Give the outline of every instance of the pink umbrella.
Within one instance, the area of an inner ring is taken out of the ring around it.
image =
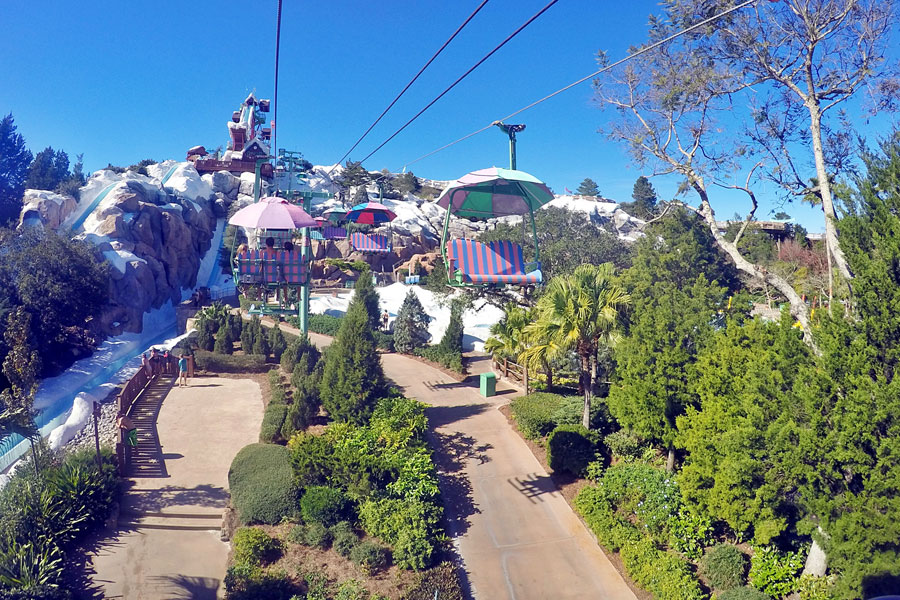
[[[316,225],[318,227],[323,227],[329,224],[330,223],[329,219],[319,216],[321,217],[315,217]]]
[[[293,229],[305,227],[316,227],[317,223],[310,215],[299,206],[291,204],[286,200],[278,197],[264,197],[257,202],[238,211],[228,220],[229,225],[234,225],[259,229]]]

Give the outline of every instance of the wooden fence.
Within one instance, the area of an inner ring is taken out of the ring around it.
[[[175,377],[178,373],[178,357],[171,355],[166,358],[160,355],[156,366],[151,365],[150,371],[140,368],[124,385],[117,398],[117,408],[119,413],[129,415],[133,404],[150,383],[162,376]],[[125,476],[131,460],[131,453],[125,443],[126,430],[117,429],[116,453],[120,475]],[[188,356],[188,376],[193,377],[194,365],[193,356]]]
[[[496,356],[492,356],[492,369],[497,372],[503,375],[506,379],[518,382],[524,387],[526,395],[530,393],[530,382],[528,368],[524,365],[520,365],[505,358],[499,360]]]

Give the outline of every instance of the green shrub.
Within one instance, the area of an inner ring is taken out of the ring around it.
[[[229,484],[232,500],[240,520],[244,524],[260,523],[275,524],[285,518],[296,514],[297,488],[295,483],[291,466],[291,453],[287,448],[277,445],[260,443],[248,445],[239,451],[232,463],[229,472]]]
[[[836,579],[836,574],[821,577],[808,574],[802,574],[798,583],[799,600],[834,600],[833,590]]]
[[[254,566],[261,566],[276,561],[281,555],[281,546],[279,541],[271,537],[262,529],[245,527],[237,530],[233,536],[232,543],[234,560],[235,564],[244,564]]]
[[[301,514],[304,520],[309,523],[316,522],[328,526],[334,525],[339,522],[345,520],[348,507],[347,498],[340,489],[324,486],[313,486],[306,489],[300,501]]]
[[[556,424],[553,419],[554,415],[564,402],[564,398],[560,395],[541,392],[537,392],[525,396],[514,398],[510,404],[511,413],[523,435],[527,438],[537,440],[547,435],[555,428]]]
[[[568,472],[578,476],[582,475],[589,464],[597,458],[597,448],[599,441],[599,435],[595,432],[587,430],[581,425],[560,425],[550,433],[547,443],[547,458],[549,465],[554,472]]]
[[[728,590],[719,595],[718,596],[718,600],[773,600],[770,596],[758,590],[751,587],[741,587]]]
[[[623,546],[639,541],[642,535],[635,525],[615,512],[615,507],[601,486],[588,486],[581,489],[574,499],[574,505],[577,511],[584,519],[588,526],[603,546],[614,552],[618,552]]]
[[[658,550],[650,538],[645,537],[639,542],[623,546],[620,555],[627,572],[634,582],[652,594],[655,600],[705,600],[708,596],[701,590],[699,581],[692,574],[689,563],[683,559],[669,552]]]
[[[581,425],[583,419],[584,397],[571,395],[563,397],[562,401],[552,415],[551,419],[555,425]],[[611,430],[611,424],[613,420],[610,416],[605,402],[595,397],[591,404],[590,417],[590,430],[597,431],[600,435]]]
[[[217,334],[216,333],[213,351],[218,354],[231,355],[233,352],[233,339],[231,336],[231,328],[226,322],[219,327]]]
[[[32,539],[25,543],[21,543],[14,538],[2,541],[2,549],[0,549],[0,589],[17,589],[24,593],[27,589],[42,586],[56,587],[62,578],[63,570],[63,553],[57,544],[51,539]],[[25,531],[25,535],[34,534]],[[22,595],[21,599],[29,596]]]
[[[610,452],[612,456],[628,462],[636,460],[641,457],[643,450],[643,445],[641,440],[635,435],[623,429],[605,436],[603,440],[604,444]]]
[[[699,515],[683,507],[677,514],[671,516],[667,524],[669,535],[669,547],[683,554],[692,561],[701,557],[703,553],[703,548],[711,543],[711,538],[713,531],[712,523],[708,517]]]
[[[373,335],[377,348],[384,351],[390,352],[394,352],[394,339],[392,334],[379,330],[373,331]]]
[[[283,333],[277,323],[273,327],[269,329],[268,338],[269,346],[270,350],[276,361],[280,362],[281,358],[287,347],[287,342]]]
[[[442,512],[440,507],[428,502],[392,499],[368,500],[360,504],[359,513],[362,527],[369,534],[377,537],[391,545],[395,562],[399,567],[411,569],[421,569],[429,566],[437,543],[438,528]]]
[[[462,345],[464,325],[463,324],[463,313],[466,307],[466,299],[459,297],[451,299],[450,314],[450,319],[446,330],[438,346],[440,349],[448,353],[462,354],[463,349]]]
[[[310,342],[307,337],[300,337],[287,334],[286,337],[289,341],[285,351],[281,356],[281,365],[283,370],[288,373],[293,373],[298,362],[302,362],[306,365],[304,374],[309,375],[318,361],[321,354],[317,347]]]
[[[378,571],[385,568],[389,565],[389,556],[387,551],[383,546],[371,541],[363,541],[351,549],[350,554],[351,561],[358,565],[368,572]]]
[[[332,336],[336,335],[340,327],[341,322],[341,318],[330,315],[320,314],[309,314],[307,323],[309,331],[325,335]],[[290,317],[289,322],[295,327],[300,328],[299,317]]]
[[[199,370],[216,373],[263,373],[269,370],[270,366],[266,364],[264,357],[251,355],[230,355],[218,354],[201,350],[197,350],[194,355],[196,365]]]
[[[722,591],[743,586],[746,582],[747,558],[736,546],[725,544],[720,544],[708,550],[701,560],[699,566],[699,571],[714,589]]]
[[[332,471],[334,459],[334,448],[330,441],[323,435],[315,435],[301,432],[291,438],[289,445],[294,475],[302,487],[326,484]]]
[[[275,573],[265,572],[258,568],[247,565],[236,565],[229,568],[224,579],[227,600],[290,600],[301,591],[284,572]]]
[[[305,525],[303,532],[303,543],[307,545],[326,549],[330,545],[332,538],[332,533],[326,526],[321,523],[314,522]]]
[[[442,600],[464,600],[464,596],[460,585],[456,567],[451,562],[444,562],[422,573],[413,587],[404,594],[403,600],[433,600],[436,596]]]
[[[451,370],[461,374],[465,374],[462,358],[462,354],[458,351],[445,349],[438,346],[429,346],[422,348],[415,349],[415,354]]]
[[[262,443],[266,443],[270,444],[282,441],[281,432],[284,423],[288,412],[288,406],[271,400],[264,413],[260,431],[259,440]]]
[[[74,597],[71,592],[65,589],[59,587],[48,585],[41,585],[27,588],[27,589],[22,588],[5,590],[0,589],[0,600],[70,600]]]
[[[780,598],[797,590],[799,583],[799,573],[805,564],[800,552],[781,552],[773,547],[756,547],[752,556],[749,580],[753,587],[775,598]]]
[[[329,528],[332,538],[332,548],[339,554],[345,557],[349,557],[352,550],[359,542],[359,537],[350,523],[346,521],[342,521]]]

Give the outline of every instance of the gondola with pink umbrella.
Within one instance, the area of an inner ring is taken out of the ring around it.
[[[390,224],[396,218],[396,214],[383,204],[375,202],[365,202],[352,207],[345,217],[348,222],[376,227],[387,224],[388,228],[387,234],[379,233],[366,233],[359,231],[350,234],[350,241],[353,248],[360,252],[372,254],[386,254],[392,252],[392,230]]]

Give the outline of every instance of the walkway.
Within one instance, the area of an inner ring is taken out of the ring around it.
[[[220,579],[224,576],[229,545],[219,539],[223,510],[228,499],[227,474],[233,457],[244,446],[257,441],[262,415],[260,387],[250,379],[194,378],[188,388],[171,387],[171,380],[156,381],[147,391],[133,410],[139,429],[139,447],[135,456],[136,468],[123,499],[117,533],[102,543],[92,558],[92,580],[104,598],[144,599],[183,598],[213,599],[224,594]],[[155,430],[152,425],[154,414],[158,414]]]
[[[405,391],[406,396],[425,401],[440,473],[440,485],[447,513],[448,531],[463,560],[472,594],[478,600],[582,599],[635,600],[633,593],[557,489],[551,478],[498,409],[518,392],[498,382],[498,396],[483,399],[478,392],[477,374],[460,384],[447,375],[412,358],[396,354],[385,354],[382,361],[386,375]],[[485,360],[469,365],[474,374],[489,369],[489,363]],[[318,345],[330,344],[330,338],[313,334],[309,337]]]

